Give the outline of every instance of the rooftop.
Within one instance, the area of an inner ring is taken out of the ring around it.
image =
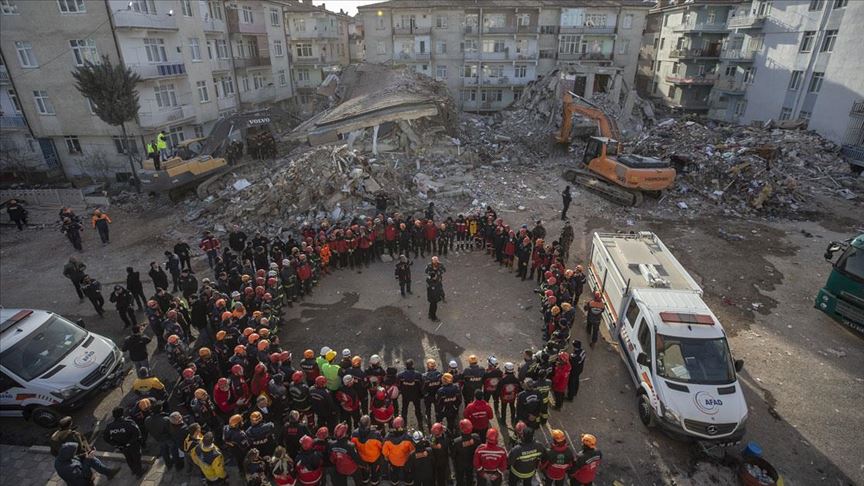
[[[521,8],[525,9],[548,8],[603,7],[617,8],[622,6],[636,8],[649,8],[653,5],[642,0],[584,0],[575,5],[573,0],[536,0],[529,2],[514,0],[474,0],[470,1],[462,0],[389,0],[376,3],[358,6],[358,12],[387,8],[433,9],[438,8],[470,9],[479,8]]]
[[[662,0],[658,0],[660,1],[650,8],[652,13],[661,12],[665,12],[688,8],[694,7],[711,6],[732,6],[744,3],[744,0]]]

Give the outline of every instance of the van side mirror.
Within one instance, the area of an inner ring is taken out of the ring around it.
[[[648,357],[646,353],[642,352],[640,352],[637,357],[637,363],[643,366],[650,367],[650,362]]]
[[[825,260],[831,261],[835,253],[841,249],[840,243],[832,241],[828,246],[824,255]]]
[[[78,319],[76,322],[76,324],[82,328],[86,329],[86,327],[85,323],[83,319]]]
[[[734,364],[736,372],[740,373],[742,371],[744,364],[744,360],[740,359],[734,361]]]

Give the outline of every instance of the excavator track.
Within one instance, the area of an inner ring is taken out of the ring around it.
[[[637,207],[641,205],[644,199],[643,192],[636,190],[631,190],[624,188],[600,178],[593,173],[589,171],[581,169],[568,169],[563,173],[563,178],[568,181],[578,185],[615,203],[624,206]]]

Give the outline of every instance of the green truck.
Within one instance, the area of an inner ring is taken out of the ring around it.
[[[815,307],[859,333],[864,335],[864,233],[843,242],[831,242],[826,250],[824,257],[827,261],[832,262],[833,268],[824,287],[820,289],[816,298]],[[839,252],[839,257],[834,257]]]

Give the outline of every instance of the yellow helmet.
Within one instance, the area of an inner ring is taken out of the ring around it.
[[[444,373],[442,376],[442,382],[445,384],[452,384],[453,380],[453,375],[449,373]]]
[[[581,437],[582,444],[590,448],[595,448],[596,446],[597,441],[595,436],[591,434],[583,434]]]

